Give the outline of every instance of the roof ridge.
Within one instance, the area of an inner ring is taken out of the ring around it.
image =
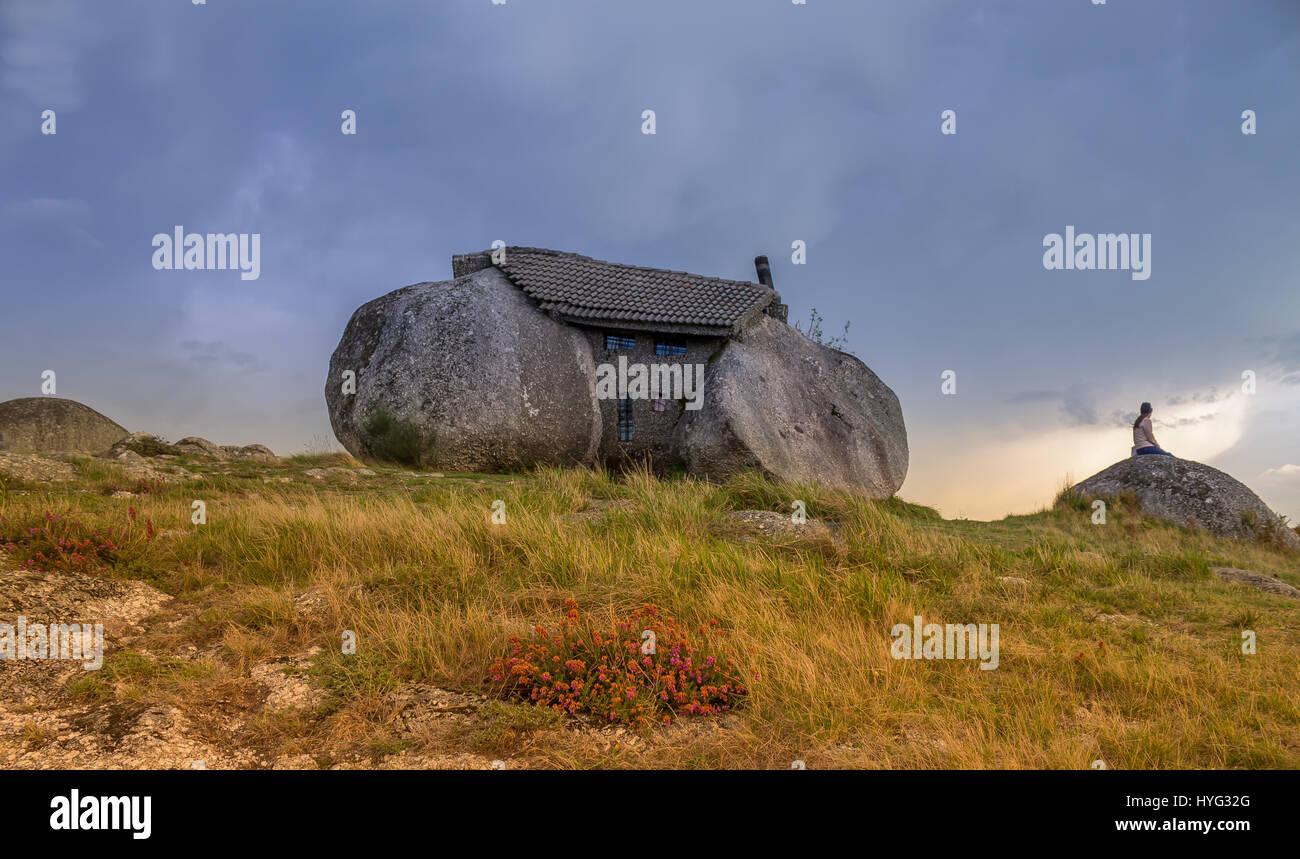
[[[603,260],[577,253],[525,246],[506,246],[503,260],[498,264],[492,263],[492,250],[453,257],[453,269],[465,273],[491,267],[547,310],[584,319],[633,320],[726,329],[742,323],[778,299],[778,294],[768,285],[689,272]]]
[[[673,274],[725,283],[743,284],[765,290],[769,288],[761,284],[746,280],[738,280],[680,270],[659,268],[651,266],[644,266],[599,259],[574,252],[562,251],[552,249],[520,246],[506,246],[506,264],[508,268],[511,253],[529,253],[577,259],[622,268],[649,272]]]

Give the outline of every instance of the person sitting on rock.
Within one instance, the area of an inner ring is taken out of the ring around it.
[[[1146,455],[1150,454],[1172,456],[1172,454],[1160,448],[1154,437],[1151,418],[1153,407],[1148,401],[1141,404],[1140,413],[1133,426],[1134,455]]]

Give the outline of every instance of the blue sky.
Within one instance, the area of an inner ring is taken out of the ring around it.
[[[58,393],[91,404],[130,428],[298,452],[315,439],[332,441],[322,393],[329,357],[351,312],[363,302],[409,283],[450,277],[450,255],[504,242],[556,248],[624,262],[751,280],[753,256],[766,252],[794,322],[816,306],[833,334],[850,320],[849,347],[899,393],[908,425],[913,465],[901,495],[953,515],[989,518],[1045,505],[1069,474],[1077,480],[1128,454],[1130,417],[1143,399],[1156,404],[1156,434],[1168,449],[1228,470],[1293,519],[1300,519],[1300,210],[1300,97],[1300,4],[1283,0],[1120,0],[847,2],[768,0],[317,2],[262,0],[0,0],[0,251],[3,255],[0,399],[38,395],[42,370],[58,372]],[[154,271],[151,238],[180,224],[193,231],[261,234],[261,278],[247,282],[231,271]],[[1045,271],[1042,240],[1071,226],[1084,233],[1151,233],[1152,277],[1136,282],[1124,271]],[[340,133],[342,110],[357,111],[357,135]],[[957,134],[940,134],[941,111],[956,111]],[[791,263],[792,241],[807,242],[807,265]],[[40,133],[44,109],[57,112],[57,134]],[[957,394],[940,393],[942,371],[957,373]],[[644,109],[656,111],[656,135],[641,134]],[[1245,109],[1256,111],[1257,134],[1240,133]],[[1241,392],[1243,371],[1256,373],[1255,394]]]

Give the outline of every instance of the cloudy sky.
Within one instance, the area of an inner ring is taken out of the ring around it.
[[[332,440],[322,394],[329,356],[356,306],[406,283],[449,278],[451,254],[486,248],[494,239],[736,279],[753,279],[752,257],[766,252],[794,322],[816,307],[834,334],[850,321],[848,345],[900,395],[913,458],[902,495],[956,517],[991,518],[1044,506],[1069,475],[1079,480],[1129,453],[1129,423],[1143,399],[1156,404],[1156,434],[1166,449],[1228,470],[1293,519],[1300,519],[1300,92],[1300,4],[1289,0],[1003,0],[807,0],[506,0],[318,0],[308,3],[273,0],[0,0],[0,399],[39,395],[42,370],[56,370],[59,395],[84,401],[132,429],[232,443],[265,443],[284,454]],[[179,225],[196,232],[260,233],[261,273],[154,270],[152,238]],[[1151,273],[1045,270],[1043,238],[1070,226],[1080,233],[1151,233]],[[956,135],[941,134],[942,111],[956,111]],[[791,242],[807,242],[807,264],[792,264]],[[342,111],[355,110],[357,134],[342,134]],[[1242,134],[1242,111],[1255,110],[1257,134]],[[656,135],[641,133],[645,109],[656,111]],[[44,110],[55,111],[56,134],[41,134]],[[940,392],[945,370],[956,373],[956,394]]]

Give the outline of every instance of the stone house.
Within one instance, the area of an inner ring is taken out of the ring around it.
[[[710,479],[750,470],[784,481],[815,481],[880,498],[894,494],[905,478],[909,457],[899,398],[860,359],[810,339],[787,324],[788,309],[774,288],[767,258],[755,258],[756,283],[597,260],[583,255],[525,246],[453,256],[451,280],[412,284],[369,301],[354,312],[331,358],[325,393],[334,435],[358,458],[409,460],[444,471],[498,471],[544,465],[621,467],[646,461],[658,472],[682,469]],[[703,365],[703,388],[688,409],[682,399],[605,395],[602,366],[624,359],[630,365]]]
[[[625,355],[629,364],[708,364],[727,342],[764,315],[787,322],[788,309],[773,286],[769,262],[764,255],[754,259],[758,283],[727,280],[681,272],[607,262],[572,253],[528,247],[514,247],[501,250],[496,268],[554,319],[579,328],[590,343],[595,364],[615,363]],[[684,399],[602,399],[600,403],[602,431],[597,459],[613,468],[633,462],[645,462],[662,469],[682,466],[672,447],[672,434],[684,412]],[[452,256],[453,277],[459,278],[493,266],[491,251]]]

